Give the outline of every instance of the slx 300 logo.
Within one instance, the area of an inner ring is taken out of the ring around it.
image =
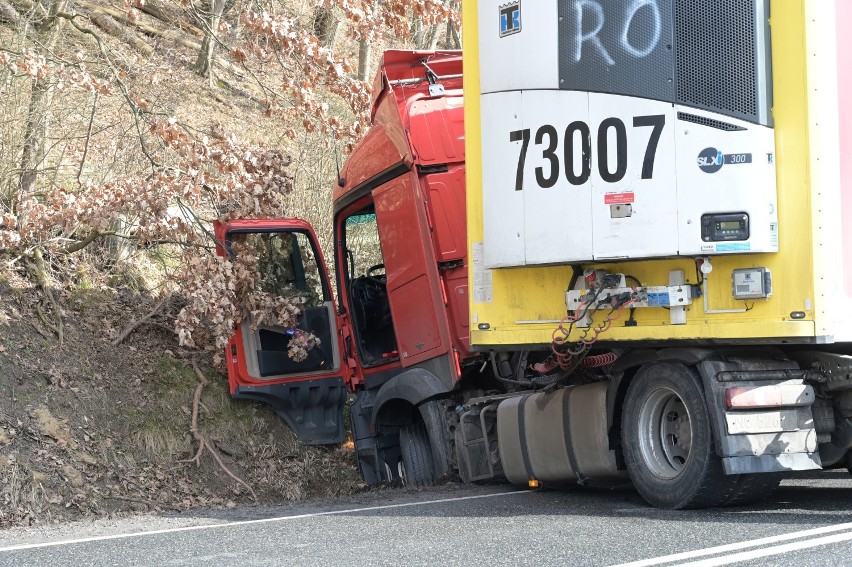
[[[747,153],[725,154],[722,151],[712,147],[708,147],[700,152],[697,159],[697,165],[704,173],[714,173],[720,170],[723,165],[738,164],[748,164],[752,163],[752,153]]]
[[[505,37],[517,33],[521,31],[521,9],[520,0],[503,5],[500,5],[498,9],[500,21],[500,26],[499,37]]]

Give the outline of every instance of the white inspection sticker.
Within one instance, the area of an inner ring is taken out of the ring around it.
[[[485,268],[484,257],[484,242],[477,242],[472,244],[473,288],[473,301],[476,303],[491,303],[493,298],[492,295],[492,270]]]

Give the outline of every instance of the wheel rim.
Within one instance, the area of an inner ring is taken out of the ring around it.
[[[639,443],[642,457],[649,470],[655,475],[664,479],[671,479],[680,475],[685,467],[692,449],[692,431],[688,409],[676,392],[666,387],[654,391],[646,398],[641,407],[639,415],[639,428],[640,434]]]

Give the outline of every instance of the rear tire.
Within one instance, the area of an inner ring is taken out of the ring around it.
[[[435,477],[431,447],[427,430],[423,421],[414,424],[402,427],[399,434],[401,453],[401,458],[399,462],[399,474],[404,486],[413,487],[422,487],[434,484]]]
[[[675,509],[708,507],[722,505],[730,499],[738,484],[738,478],[724,475],[720,459],[715,452],[710,416],[707,409],[700,377],[695,370],[677,363],[658,363],[642,367],[629,385],[623,406],[622,425],[622,444],[630,477],[641,496],[654,507]]]

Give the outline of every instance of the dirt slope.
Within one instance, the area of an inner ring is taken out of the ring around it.
[[[25,280],[0,278],[0,514],[0,526],[30,525],[88,516],[100,516],[161,509],[184,510],[202,506],[233,506],[253,503],[250,493],[225,474],[208,453],[201,456],[199,467],[189,461],[198,448],[189,431],[193,394],[199,380],[181,355],[171,332],[156,318],[141,326],[117,347],[111,341],[138,314],[146,311],[144,298],[102,290],[78,290],[62,298],[65,309],[63,345],[41,323],[31,307],[38,296]],[[299,446],[290,430],[265,405],[229,399],[226,377],[210,365],[209,356],[196,358],[210,383],[202,393],[199,416],[199,430],[214,445],[224,464],[253,488],[260,504],[349,493],[362,487],[354,462],[351,444],[325,448]]]

